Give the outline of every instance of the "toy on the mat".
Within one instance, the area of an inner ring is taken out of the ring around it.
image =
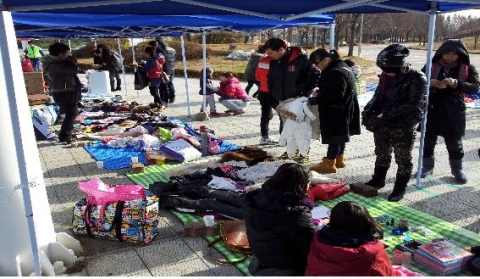
[[[393,235],[399,236],[403,235],[404,231],[400,229],[394,229],[391,231]]]
[[[391,219],[393,219],[388,215],[384,214],[373,218],[375,222],[376,223],[381,226],[386,226],[386,223]]]
[[[405,217],[401,217],[399,220],[399,226],[398,228],[404,231],[408,231],[409,230],[408,225],[408,219]]]
[[[413,230],[413,231],[418,233],[424,236],[430,236],[434,234],[431,230],[423,226],[418,226],[411,229]]]

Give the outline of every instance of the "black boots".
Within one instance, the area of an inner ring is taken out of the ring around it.
[[[450,161],[451,172],[453,176],[454,176],[457,183],[461,184],[465,184],[468,180],[468,179],[465,172],[463,171],[462,164],[462,159],[452,159],[448,160]]]
[[[429,175],[432,175],[435,163],[435,158],[433,157],[429,158],[423,158],[423,161],[421,173],[421,178],[424,178]]]
[[[397,173],[395,182],[394,187],[392,192],[388,197],[388,201],[393,202],[397,202],[401,200],[404,196],[408,181],[410,180],[411,175],[409,174],[399,174]]]
[[[371,180],[365,183],[365,184],[373,187],[379,189],[385,186],[385,180],[387,172],[388,172],[389,166],[375,166],[374,171],[374,173]]]

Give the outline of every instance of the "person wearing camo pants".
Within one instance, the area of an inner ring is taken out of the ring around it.
[[[393,192],[388,197],[388,201],[399,202],[404,196],[407,184],[411,176],[413,167],[412,160],[412,151],[416,133],[415,128],[423,117],[425,108],[426,85],[427,81],[425,75],[420,71],[411,69],[405,61],[405,57],[409,56],[409,50],[402,45],[393,44],[381,51],[377,57],[377,65],[383,71],[379,78],[379,83],[373,97],[365,107],[362,115],[364,125],[367,119],[378,118],[380,123],[379,127],[375,129],[370,128],[374,133],[375,152],[376,158],[374,173],[371,180],[364,184],[377,188],[385,187],[385,180],[391,161],[391,153],[394,152],[396,162],[398,166]]]

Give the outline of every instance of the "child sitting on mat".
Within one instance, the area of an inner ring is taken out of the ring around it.
[[[342,201],[334,206],[330,214],[330,221],[327,225],[315,233],[311,243],[306,272],[305,276],[393,276],[392,264],[385,250],[385,245],[378,238],[383,238],[383,231],[375,222],[368,212],[366,208],[352,201]]]

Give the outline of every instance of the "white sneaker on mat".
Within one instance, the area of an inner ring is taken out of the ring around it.
[[[269,137],[270,138],[261,138],[260,140],[260,144],[269,145],[274,145],[278,144],[278,141],[274,139]]]

